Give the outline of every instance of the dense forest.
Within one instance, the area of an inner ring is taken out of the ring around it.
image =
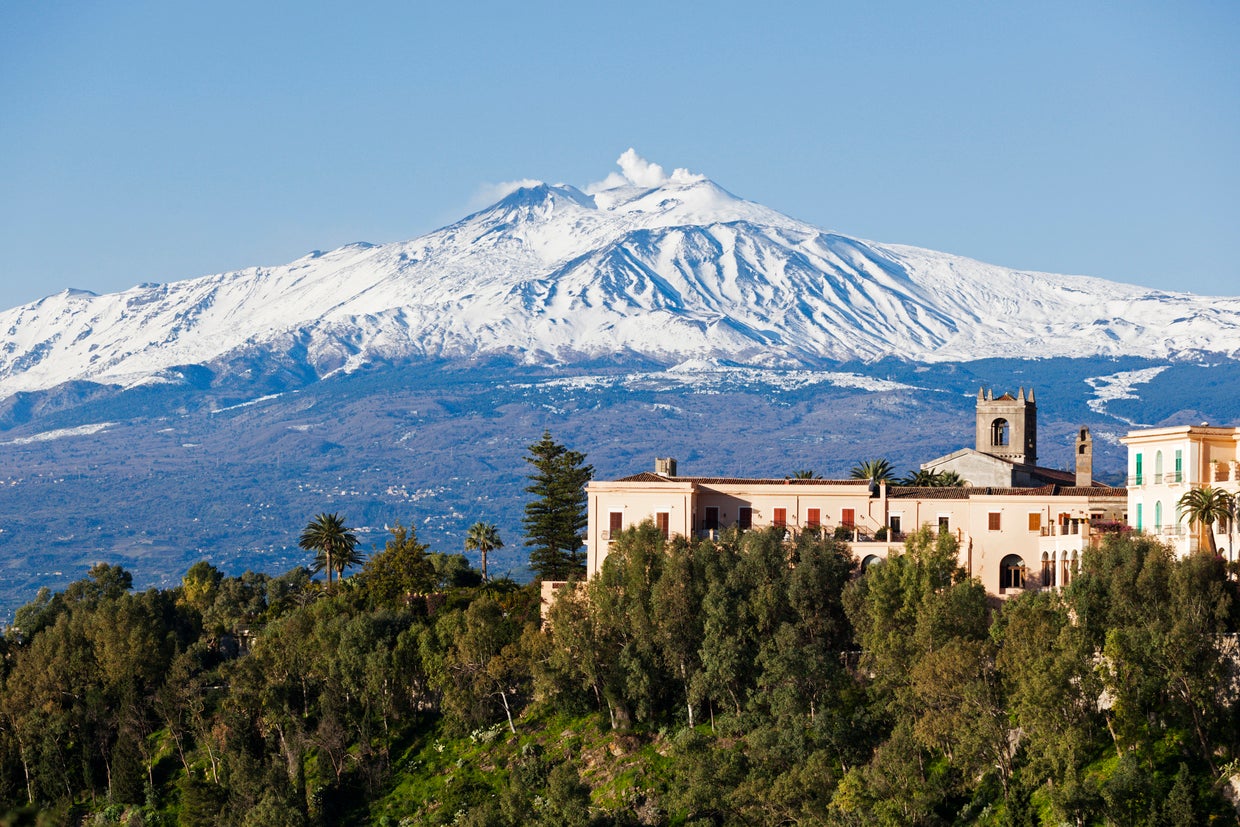
[[[134,592],[125,570],[101,565],[60,594],[43,593],[19,611],[4,638],[0,700],[0,796],[5,824],[277,825],[550,824],[1061,824],[1184,825],[1237,822],[1227,795],[1239,754],[1236,582],[1214,555],[1175,560],[1165,547],[1139,536],[1114,535],[1092,553],[1064,591],[1027,593],[996,606],[958,567],[952,537],[917,533],[902,555],[861,573],[846,543],[805,531],[791,542],[776,530],[726,534],[717,541],[665,540],[652,525],[627,530],[614,544],[599,578],[563,592],[540,625],[538,586],[483,580],[461,555],[434,554],[401,526],[355,573],[328,587],[301,567],[277,577],[251,573],[229,578],[204,561],[193,566],[176,589]]]

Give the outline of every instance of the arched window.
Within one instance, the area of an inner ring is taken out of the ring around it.
[[[1154,515],[1154,524],[1155,532],[1161,531],[1162,525],[1162,505],[1161,501],[1155,502]]]
[[[1154,481],[1157,485],[1163,481],[1163,456],[1161,451],[1157,451],[1155,457]]]
[[[1012,553],[1003,558],[1000,565],[1000,589],[1019,588],[1024,588],[1025,578],[1025,566],[1022,558]]]
[[[870,554],[866,556],[861,563],[861,567],[863,571],[866,570],[875,565],[883,562],[883,558],[877,555]]]
[[[1043,588],[1051,588],[1054,584],[1054,559],[1046,552],[1042,552],[1041,565],[1040,586]]]
[[[1000,418],[993,421],[991,425],[991,446],[1007,446],[1009,443],[1009,423],[1004,419]]]

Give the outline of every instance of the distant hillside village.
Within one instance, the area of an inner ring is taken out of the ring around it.
[[[1033,388],[1015,394],[978,390],[974,445],[922,463],[912,485],[895,484],[889,473],[842,481],[813,478],[761,479],[679,475],[676,459],[657,458],[654,470],[614,480],[588,483],[587,578],[598,574],[613,539],[623,530],[649,519],[665,536],[713,537],[726,528],[784,527],[790,538],[799,531],[825,531],[848,540],[864,568],[902,551],[906,533],[925,526],[954,535],[959,543],[959,565],[994,597],[1004,598],[1023,591],[1063,587],[1074,577],[1083,550],[1099,545],[1103,534],[1135,530],[1158,536],[1182,556],[1203,547],[1220,549],[1234,560],[1234,501],[1229,501],[1230,513],[1210,523],[1190,520],[1180,504],[1186,492],[1210,486],[1234,495],[1240,487],[1240,428],[1185,426],[1132,431],[1121,440],[1129,450],[1126,488],[1099,484],[1092,479],[1093,442],[1088,428],[1081,427],[1075,440],[1075,471],[1050,469],[1037,465],[1037,408]],[[558,584],[543,586],[548,599]]]

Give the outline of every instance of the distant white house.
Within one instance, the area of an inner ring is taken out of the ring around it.
[[[1120,440],[1128,447],[1127,491],[1128,495],[1127,511],[1132,528],[1166,541],[1181,556],[1196,550],[1205,542],[1201,527],[1191,527],[1177,505],[1181,497],[1192,488],[1208,485],[1226,490],[1234,495],[1240,493],[1240,428],[1202,425],[1169,427],[1132,431]],[[1216,547],[1230,560],[1236,560],[1240,542],[1233,519],[1214,524]]]

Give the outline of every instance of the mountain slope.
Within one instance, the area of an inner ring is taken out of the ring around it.
[[[179,365],[215,365],[222,371],[246,369],[250,357],[276,359],[316,377],[378,361],[465,359],[502,354],[529,363],[567,363],[629,354],[666,364],[703,357],[762,365],[796,366],[893,355],[920,361],[966,360],[990,357],[1120,355],[1170,359],[1206,353],[1240,357],[1240,301],[1157,291],[1095,279],[1015,271],[929,250],[863,241],[832,234],[730,194],[707,179],[679,171],[652,187],[613,175],[608,186],[587,192],[563,184],[519,188],[488,208],[413,241],[380,245],[356,244],[278,265],[101,295],[70,290],[0,314],[0,397],[81,380],[122,385],[183,381]]]

